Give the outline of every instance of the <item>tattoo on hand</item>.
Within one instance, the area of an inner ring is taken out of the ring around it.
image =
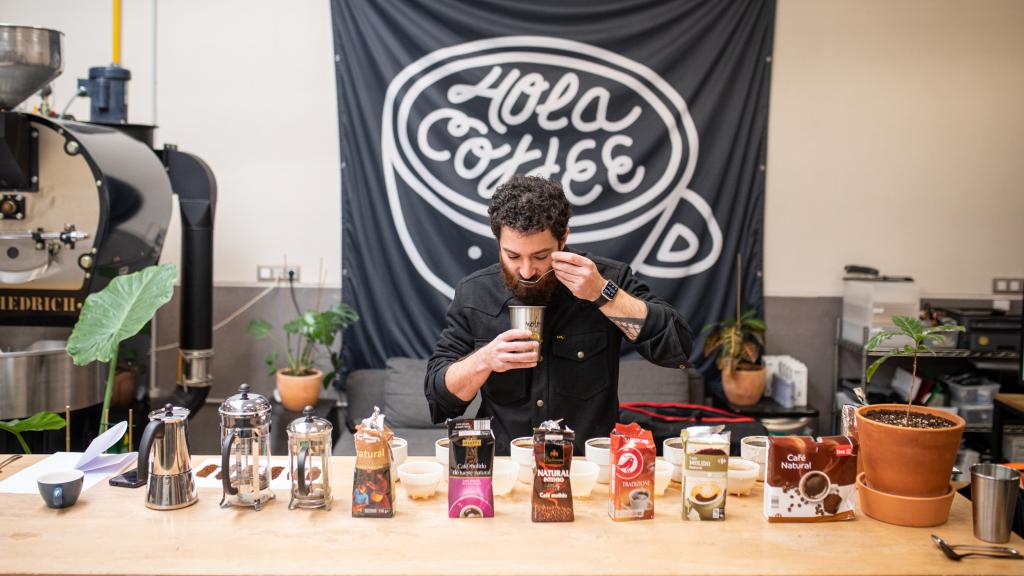
[[[608,317],[616,326],[622,330],[629,340],[636,340],[640,332],[643,325],[643,318],[616,317]]]

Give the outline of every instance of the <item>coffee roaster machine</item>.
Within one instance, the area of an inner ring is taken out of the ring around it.
[[[80,91],[91,98],[91,122],[78,121],[57,115],[22,112],[12,110],[63,72],[63,33],[53,30],[22,26],[0,25],[0,420],[26,417],[44,409],[60,413],[71,407],[73,449],[82,449],[97,432],[107,374],[105,365],[74,366],[64,347],[86,297],[106,286],[112,278],[157,264],[166,238],[175,193],[178,197],[182,224],[182,263],[179,272],[181,309],[180,324],[179,380],[170,401],[196,412],[205,399],[212,381],[212,248],[216,185],[211,169],[200,158],[169,145],[153,149],[153,126],[128,125],[124,84],[130,76],[116,65],[91,69],[89,81],[80,81]],[[132,406],[136,423],[143,422],[150,406],[162,406],[169,398],[150,398],[145,369],[150,366],[150,334],[145,331],[126,342],[123,357],[135,358],[135,367],[117,371],[122,388],[127,374],[127,398],[121,405]],[[39,451],[63,450],[65,434],[37,435],[29,447]],[[12,435],[0,432],[0,453],[20,451]],[[125,418],[127,410],[112,410],[111,422]]]

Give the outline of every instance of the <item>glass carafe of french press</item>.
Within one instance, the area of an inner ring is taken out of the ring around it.
[[[287,427],[291,497],[288,509],[301,508],[323,508],[330,510],[332,499],[330,481],[330,457],[332,453],[332,424],[325,419],[314,416],[314,408],[307,405],[303,411],[303,417],[295,420]]]
[[[248,384],[241,384],[239,393],[226,399],[220,406],[221,430],[223,496],[221,506],[251,506],[260,511],[263,504],[276,496],[270,489],[271,471],[270,433],[271,415],[271,406],[268,400],[259,394],[250,393]]]

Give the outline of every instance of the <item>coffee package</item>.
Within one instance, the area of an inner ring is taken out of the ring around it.
[[[764,514],[769,522],[821,522],[853,519],[856,495],[857,445],[855,438],[844,436],[822,437],[818,439],[805,436],[787,436],[783,437],[770,437],[766,462],[766,476],[764,488]]]
[[[567,427],[562,427],[559,421],[546,421],[534,430],[533,447],[536,466],[534,473],[532,508],[532,522],[570,522],[574,520],[573,504],[570,480],[570,474],[575,433]]]
[[[724,430],[724,426],[700,426],[683,429],[680,435],[684,449],[682,479],[682,520],[724,520],[728,485],[728,468],[730,444],[730,432]]]
[[[643,429],[638,423],[624,424],[617,424],[610,435],[609,516],[616,521],[645,520],[654,518],[654,479],[656,455],[656,448],[651,431]]]
[[[356,453],[353,487],[352,517],[366,517],[389,518],[395,515],[395,479],[391,477],[392,454],[390,444],[394,434],[384,423],[384,416],[376,406],[373,414],[356,427],[354,438]]]
[[[448,420],[449,450],[449,467],[448,500],[450,518],[494,517],[492,480],[495,443],[490,426],[491,418],[457,418]]]

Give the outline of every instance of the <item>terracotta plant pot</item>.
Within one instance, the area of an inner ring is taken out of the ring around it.
[[[921,498],[897,496],[874,490],[864,483],[864,474],[859,474],[856,480],[859,504],[862,512],[868,516],[880,521],[900,526],[915,527],[926,527],[944,524],[947,520],[956,491],[947,484],[947,491],[944,495],[928,498]]]
[[[315,405],[322,387],[323,372],[315,369],[311,375],[296,376],[286,373],[285,369],[276,371],[276,386],[281,398],[282,405],[288,410],[298,412],[308,405]]]
[[[866,417],[866,413],[879,409],[906,410],[906,404],[880,404],[860,407],[857,411],[857,433],[859,445],[859,457],[862,461],[867,484],[870,488],[893,495],[920,498],[933,498],[945,496],[949,490],[951,476],[964,428],[965,421],[958,416],[942,410],[918,406],[912,408],[912,412],[936,415],[954,422],[955,426],[939,429],[908,428],[876,422]]]
[[[756,369],[746,370],[726,370],[722,372],[723,389],[729,402],[738,406],[748,406],[756,404],[764,394],[766,374],[764,366],[760,366]]]

